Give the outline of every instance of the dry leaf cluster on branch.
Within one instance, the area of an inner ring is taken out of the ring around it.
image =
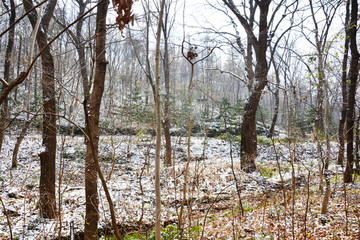
[[[116,23],[119,25],[119,29],[123,35],[123,30],[127,24],[132,23],[133,26],[134,22],[134,14],[132,14],[132,6],[134,2],[133,0],[113,0],[113,5],[118,15],[116,19]]]

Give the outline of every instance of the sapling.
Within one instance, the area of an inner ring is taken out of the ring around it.
[[[198,57],[198,53],[196,51],[196,47],[190,47],[190,48],[186,54],[185,53],[184,45],[185,43],[185,38],[182,43],[182,54],[185,59],[191,64],[191,71],[190,78],[187,91],[188,100],[190,108],[190,117],[188,129],[189,133],[188,135],[187,148],[187,155],[188,155],[185,169],[184,178],[183,197],[180,210],[179,217],[179,222],[178,227],[180,231],[180,239],[182,239],[184,230],[183,227],[183,218],[182,220],[184,206],[187,200],[187,185],[190,160],[191,160],[190,148],[191,138],[193,123],[193,109],[191,96],[191,92],[193,84],[193,80],[195,67],[196,64],[202,61],[211,55],[214,49],[214,48],[210,49],[206,56],[197,60],[194,60]]]

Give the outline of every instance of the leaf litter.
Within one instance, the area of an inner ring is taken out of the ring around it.
[[[186,204],[187,228],[196,226],[200,228],[191,232],[189,238],[200,239],[203,231],[203,239],[306,239],[341,239],[358,239],[360,226],[359,181],[346,185],[347,202],[345,207],[344,188],[341,166],[330,164],[332,193],[329,203],[329,213],[325,216],[321,215],[322,196],[318,190],[318,156],[315,142],[301,142],[294,145],[279,142],[273,145],[259,144],[257,161],[258,171],[249,175],[240,170],[239,151],[237,144],[233,144],[233,153],[234,169],[239,188],[236,188],[231,162],[229,142],[214,138],[192,137],[191,142],[191,155],[188,200]],[[100,138],[99,152],[101,168],[108,179],[107,183],[114,203],[118,224],[124,227],[124,234],[147,230],[153,226],[155,209],[154,168],[155,145],[152,136],[104,136]],[[41,136],[32,134],[24,139],[18,155],[19,164],[16,169],[11,169],[11,157],[16,138],[12,136],[6,136],[0,158],[0,195],[10,216],[13,235],[20,239],[54,239],[58,237],[60,224],[59,218],[52,220],[40,218],[37,210],[38,185],[40,174],[38,153],[41,149]],[[70,234],[70,222],[74,223],[75,232],[83,232],[85,210],[84,167],[85,148],[83,137],[60,137],[64,142],[63,151],[57,152],[57,176],[61,166],[64,172],[61,185],[61,198],[57,195],[57,205],[61,200],[61,232],[64,237]],[[162,215],[163,225],[176,224],[181,201],[185,165],[187,160],[187,137],[173,137],[175,164],[171,166],[163,166],[161,172]],[[99,229],[105,229],[110,223],[109,208],[99,181]],[[6,217],[2,208],[0,215],[0,239],[6,239],[10,236]],[[336,159],[336,144],[332,143],[332,159]],[[292,182],[292,162],[294,166],[296,184]],[[239,205],[239,193],[241,197],[242,211]],[[60,139],[58,149],[62,149]],[[165,152],[162,148],[162,159]],[[310,175],[310,183],[306,181]],[[60,167],[60,157],[63,163]]]

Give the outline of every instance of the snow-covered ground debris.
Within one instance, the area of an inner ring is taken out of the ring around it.
[[[277,201],[281,205],[283,195],[281,186],[286,187],[287,194],[290,198],[293,175],[297,181],[296,186],[305,187],[309,170],[311,177],[310,181],[314,182],[318,173],[318,156],[316,143],[304,142],[291,145],[277,142],[273,145],[259,145],[257,161],[258,172],[249,174],[240,171],[239,146],[219,139],[198,137],[192,137],[190,149],[190,175],[188,185],[188,199],[190,199],[194,218],[204,218],[206,212],[210,211],[210,220],[207,225],[202,227],[209,238],[217,239],[223,235],[230,237],[233,228],[238,227],[241,234],[248,236],[264,236],[271,233],[275,229],[280,229],[290,236],[289,229],[291,218],[286,221],[277,215]],[[16,169],[11,169],[12,152],[16,140],[15,136],[6,136],[0,158],[0,195],[10,216],[13,235],[21,239],[53,239],[59,235],[59,228],[63,236],[70,235],[70,222],[74,222],[75,231],[82,231],[85,220],[84,160],[86,150],[83,137],[58,137],[57,168],[57,207],[62,206],[58,218],[51,220],[39,218],[37,204],[39,191],[38,187],[40,174],[38,153],[42,150],[40,135],[29,135],[23,141],[18,156],[19,164]],[[135,225],[141,218],[143,225],[152,226],[154,219],[155,201],[154,172],[155,140],[150,136],[104,136],[100,138],[99,157],[102,170],[107,178],[107,182],[115,207],[118,225]],[[163,166],[161,172],[161,188],[163,209],[162,216],[164,223],[177,222],[179,208],[181,204],[185,165],[187,158],[187,137],[172,137],[175,161],[173,166]],[[99,228],[101,228],[110,223],[109,207],[99,180],[100,210]],[[0,239],[9,238],[9,227],[3,207],[0,216]],[[294,214],[300,218],[305,213],[299,196],[294,207]],[[247,221],[238,214],[239,194],[243,202]],[[315,206],[309,216],[309,224],[315,224],[316,215],[319,207]],[[336,174],[341,171],[338,165],[330,164],[330,170],[340,179]],[[275,208],[270,208],[262,215],[266,207],[265,200],[270,202]],[[335,160],[337,145],[332,144],[332,156]],[[318,231],[326,231],[326,226],[314,226]],[[355,187],[350,189],[349,196],[360,189]],[[227,222],[220,227],[216,225],[225,218]],[[344,217],[333,213],[332,219]],[[59,172],[63,172],[61,184],[59,180]],[[300,234],[303,228],[298,227],[296,231]],[[338,203],[333,209],[341,209]],[[334,186],[341,190],[340,183]],[[262,232],[254,227],[263,227]],[[274,200],[266,200],[275,196]],[[274,216],[274,223],[270,222]],[[357,202],[356,197],[352,202]],[[340,200],[334,200],[337,204]],[[219,233],[216,229],[222,229]]]

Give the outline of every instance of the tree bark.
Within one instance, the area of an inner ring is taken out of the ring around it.
[[[8,40],[5,54],[4,65],[4,78],[5,82],[9,82],[10,76],[10,69],[12,62],[11,55],[14,43],[14,37],[15,27],[11,28],[8,34]],[[8,99],[7,96],[1,106],[0,123],[0,152],[1,152],[7,124],[8,106]],[[16,13],[15,8],[15,4],[13,0],[10,0],[10,11],[9,26],[11,26],[15,21]],[[3,81],[2,86],[3,90],[6,86],[6,85]],[[5,0],[3,0],[3,2],[7,9],[9,10],[7,4],[6,6]]]
[[[91,136],[93,147],[91,146],[91,142],[87,140],[86,143],[87,149],[85,163],[85,188],[86,206],[85,227],[84,236],[86,240],[98,239],[98,221],[99,217],[98,212],[98,206],[99,202],[97,188],[97,170],[95,160],[98,155],[99,131],[99,121],[101,101],[103,96],[106,70],[107,62],[105,57],[106,31],[106,19],[108,6],[109,2],[106,0],[99,0],[99,4],[97,8],[96,23],[96,28],[95,32],[96,40],[95,52],[96,58],[95,66],[94,85],[91,95],[89,96],[88,90],[84,84],[85,98],[89,99],[89,112],[85,112],[88,116],[88,121],[86,125],[86,129],[87,133],[92,132],[87,136]]]
[[[354,130],[353,132],[354,124],[354,116],[356,100],[355,98],[356,94],[357,82],[359,71],[359,53],[357,47],[357,22],[358,4],[357,0],[352,0],[351,2],[352,6],[351,11],[351,19],[349,28],[349,32],[351,56],[349,75],[348,100],[348,104],[346,114],[346,125],[347,157],[347,161],[346,168],[344,174],[344,182],[347,183],[352,182],[352,174],[354,155],[354,148],[353,144],[354,138]]]
[[[155,96],[156,110],[156,141],[155,164],[155,195],[156,199],[155,200],[156,204],[155,221],[155,240],[161,240],[161,203],[160,180],[160,159],[161,137],[161,120],[160,85],[160,48],[161,32],[161,28],[164,10],[165,0],[162,0],[160,10],[159,16],[156,36],[155,69],[156,92]]]
[[[350,13],[350,1],[347,1],[346,8],[345,26],[346,26],[345,30],[345,34],[344,53],[342,64],[342,78],[341,82],[342,96],[342,100],[341,117],[339,123],[339,151],[338,153],[337,164],[343,166],[344,159],[345,141],[345,136],[344,131],[346,118],[347,100],[347,69],[349,46],[349,38],[346,36],[349,36],[349,29],[347,26],[349,23]]]
[[[276,88],[274,93],[275,101],[275,105],[274,114],[272,120],[271,127],[270,125],[269,131],[267,135],[268,138],[272,138],[274,136],[275,128],[277,122],[279,110],[280,99],[279,94],[280,76],[278,67],[276,66],[274,58],[272,58],[272,64],[274,68],[275,72],[276,82]]]
[[[26,120],[23,128],[20,134],[17,139],[17,141],[14,148],[12,158],[12,168],[16,168],[18,164],[17,157],[22,141],[24,138],[28,129],[29,128],[32,121],[35,116],[33,118]]]
[[[316,108],[317,114],[316,112],[315,127],[316,131],[318,131],[318,134],[323,134],[324,132],[324,110],[323,103],[324,93],[323,87],[321,83],[320,83],[318,84],[317,85],[317,103],[316,101],[317,106]]]
[[[241,169],[247,172],[251,172],[256,171],[255,159],[257,156],[257,143],[256,120],[256,114],[257,108],[259,104],[261,95],[263,90],[267,83],[266,75],[267,73],[267,64],[266,62],[260,65],[260,62],[258,62],[255,70],[256,74],[255,78],[256,82],[245,105],[244,110],[243,121],[241,131]]]
[[[355,126],[356,130],[355,139],[355,161],[356,171],[355,171],[358,175],[360,172],[360,156],[359,152],[360,140],[360,110],[358,110],[358,114],[356,120]]]
[[[231,1],[223,0],[223,1],[237,17],[240,22],[245,29],[248,35],[248,38],[254,47],[257,62],[255,68],[254,83],[249,94],[249,97],[244,107],[244,111],[241,135],[241,169],[247,172],[251,172],[256,171],[255,159],[257,155],[257,144],[256,121],[256,113],[262,92],[267,83],[267,77],[268,67],[266,58],[268,27],[267,21],[269,6],[272,1],[266,0],[260,1],[256,1],[260,11],[259,26],[259,35],[257,39],[248,23],[244,17],[240,15],[232,0]]]
[[[51,52],[50,47],[44,48],[48,45],[47,36],[47,28],[42,28],[38,30],[36,38],[39,49],[44,49],[41,56],[42,74],[41,82],[42,86],[43,112],[43,132],[42,136],[43,140],[42,142],[43,148],[39,155],[41,168],[40,183],[40,191],[39,208],[41,217],[50,218],[54,218],[56,214],[55,189],[55,175],[56,141],[56,110],[55,87],[54,64],[53,58]],[[56,4],[56,0],[50,0],[45,11],[45,13],[41,21],[42,26],[47,27],[50,20]],[[38,18],[35,10],[28,15],[28,17],[34,30],[35,29]],[[33,6],[32,0],[24,0],[24,7],[28,12]]]
[[[247,49],[245,59],[245,70],[247,74],[247,78],[248,82],[247,84],[248,92],[250,93],[254,82],[255,74],[253,68],[253,45],[250,37],[248,34],[247,39]],[[253,1],[249,1],[249,9],[250,13],[249,18],[249,26],[252,31],[253,29],[255,18],[255,10],[256,12],[257,5],[253,6]]]
[[[169,58],[168,39],[169,35],[168,28],[168,17],[169,13],[167,8],[164,19],[162,25],[163,34],[164,38],[164,53],[163,58],[164,74],[165,88],[164,111],[164,120],[163,125],[165,140],[165,164],[170,165],[172,164],[171,157],[171,153],[172,149],[171,145],[170,126],[170,112],[169,108],[170,96],[170,79]]]

